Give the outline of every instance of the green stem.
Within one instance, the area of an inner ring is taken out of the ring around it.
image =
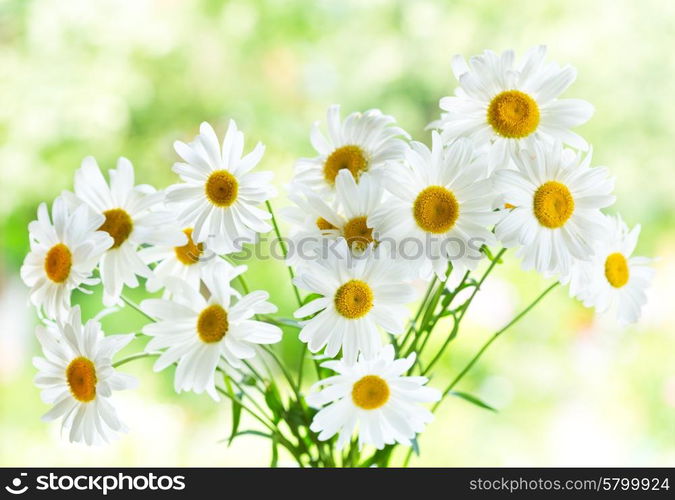
[[[461,307],[461,311],[457,320],[454,324],[453,328],[442,346],[422,373],[423,376],[427,374],[435,364],[439,361],[450,342],[456,335],[459,329],[459,325],[466,313],[475,296],[488,276],[499,261],[502,255],[506,252],[506,248],[502,248],[491,262],[488,268],[474,288],[470,296],[467,300]]]
[[[127,357],[120,360],[112,364],[112,368],[116,368],[129,362],[139,359],[158,356],[161,354],[159,353],[151,353],[141,352]]]
[[[122,293],[121,298],[125,303],[148,319],[153,322],[156,322],[157,320],[148,314],[143,311],[138,304],[137,304],[128,298],[123,294]]]
[[[430,331],[436,323],[434,313],[440,299],[446,286],[448,280],[452,271],[452,264],[450,263],[446,272],[446,276],[440,283],[436,292],[432,295],[432,299],[426,309],[421,322],[420,327],[414,338],[412,343],[406,354],[406,356],[415,351],[421,336],[425,334],[425,332]]]
[[[229,377],[231,382],[239,389],[239,391],[249,399],[253,405],[260,413],[264,418],[268,420],[271,425],[274,425],[274,421],[265,411],[260,404],[256,401],[254,397],[247,393],[240,383],[233,378]]]
[[[274,360],[279,367],[287,381],[294,393],[298,402],[301,402],[301,397],[300,392],[294,381],[284,365],[273,350],[267,346],[263,346],[263,348]]]
[[[250,293],[250,289],[244,277],[243,278],[243,273],[238,275],[237,276],[236,278],[240,285],[244,294],[248,294]],[[221,258],[234,266],[239,265],[231,259],[225,256],[221,256]]]
[[[418,321],[422,314],[426,309],[427,302],[431,295],[437,281],[437,277],[434,275],[432,280],[429,284],[427,288],[424,296],[413,319],[412,320],[408,329],[399,344],[400,349],[403,349],[409,338],[411,334],[416,334],[416,326]]]
[[[443,301],[441,311],[436,316],[432,318],[432,323],[427,329],[426,333],[422,332],[424,339],[421,345],[417,351],[417,356],[411,370],[418,364],[420,371],[425,371],[421,360],[422,354],[432,335],[437,323],[443,316],[459,292],[465,288],[467,279],[470,275],[470,271],[466,271],[460,282],[457,286]],[[453,331],[455,331],[455,327],[457,323],[457,316],[453,311]]]
[[[544,290],[539,296],[502,328],[492,335],[460,373],[456,376],[443,393],[444,398],[462,379],[470,370],[494,341],[522,318],[532,309],[551,291],[557,286],[559,285],[559,282],[555,282]],[[433,410],[435,411],[440,404],[440,400],[434,405]]]
[[[547,288],[532,302],[503,327],[492,335],[483,345],[470,361],[454,379],[450,383],[443,392],[441,398],[432,408],[432,412],[436,411],[444,399],[472,368],[494,341],[526,315],[531,310],[551,291],[560,283],[555,282]],[[413,451],[409,450],[403,465],[407,466]]]
[[[303,374],[304,370],[305,358],[307,351],[307,344],[303,342],[301,349],[301,353],[299,358],[298,375],[298,380],[297,385],[299,390],[302,390]]]
[[[280,246],[285,260],[288,253],[286,245],[282,237],[270,202],[266,200],[266,206],[268,210],[272,217],[272,222],[273,226],[276,236],[280,243]],[[295,297],[299,306],[302,306],[302,300],[300,296],[299,292],[293,281],[295,277],[293,270],[290,266],[286,266],[290,277]]]

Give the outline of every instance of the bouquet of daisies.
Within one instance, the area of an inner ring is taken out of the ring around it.
[[[339,106],[329,106],[325,125],[314,123],[309,138],[318,155],[298,160],[287,194],[293,205],[280,212],[291,232],[283,239],[269,200],[276,195],[271,172],[255,170],[265,152],[261,143],[247,153],[243,134],[231,120],[222,140],[206,122],[192,143],[174,143],[179,160],[172,168],[181,181],[162,191],[136,182],[132,162],[122,157],[106,177],[93,158],[86,158],[75,173],[73,191],[60,194],[49,209],[43,202],[29,228],[31,249],[20,272],[42,321],[36,332],[44,354],[34,360],[43,401],[52,406],[43,419],[59,421],[69,441],[93,444],[108,441],[126,429],[112,403],[113,392],[133,388],[137,381],[117,369],[135,359],[154,357],[154,371],[172,370],[176,392],[206,393],[216,401],[230,400],[232,420],[229,441],[248,433],[270,441],[273,466],[278,462],[280,448],[300,466],[387,466],[396,455],[407,464],[422,432],[445,397],[456,396],[486,408],[485,402],[455,388],[493,341],[518,321],[559,283],[569,285],[570,294],[601,312],[613,310],[622,322],[638,321],[652,273],[647,258],[633,256],[640,228],[629,229],[620,217],[601,212],[613,203],[613,181],[607,168],[593,166],[588,142],[571,130],[590,119],[594,108],[583,100],[558,98],[575,79],[575,69],[545,61],[545,47],[531,48],[517,64],[512,51],[452,59],[452,69],[459,83],[454,95],[440,99],[441,117],[430,125],[430,145],[412,140],[393,118],[375,109],[341,118]],[[495,333],[454,378],[428,383],[449,345],[459,336],[461,324],[477,293],[511,247],[525,270],[535,270],[553,281],[533,302]],[[291,290],[298,305],[292,317],[280,317],[266,290],[251,290],[246,279],[247,267],[233,256],[269,232],[282,250],[288,274],[268,280],[272,286]],[[85,319],[70,299],[74,289],[89,293],[94,285],[102,287],[103,315],[128,306],[147,321],[141,332],[106,336],[97,317]],[[302,343],[298,360],[280,356],[275,346],[285,336]],[[148,339],[143,350],[120,359],[118,353],[135,338]],[[127,297],[124,290],[144,286],[149,297],[138,304]],[[397,446],[408,447],[404,454],[392,455]]]

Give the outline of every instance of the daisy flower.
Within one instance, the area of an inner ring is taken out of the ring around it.
[[[243,244],[255,242],[255,233],[264,233],[271,230],[271,226],[265,221],[271,218],[270,213],[256,206],[277,195],[275,189],[271,186],[272,172],[251,172],[263,156],[264,146],[259,142],[253,151],[242,157],[244,146],[244,134],[238,130],[235,122],[231,119],[221,147],[218,138],[211,125],[205,122],[200,125],[200,133],[194,141],[188,144],[178,141],[174,143],[175,151],[185,161],[174,164],[173,169],[184,182],[170,187],[167,191],[167,202],[179,204],[180,209],[179,218],[184,227],[193,227],[192,239],[196,244],[208,242],[209,248],[220,254],[232,253],[240,250]]]
[[[347,363],[354,363],[361,351],[368,359],[378,353],[381,343],[377,325],[394,334],[402,333],[408,312],[404,305],[413,301],[415,297],[414,291],[409,282],[410,271],[403,261],[392,261],[388,252],[371,249],[359,256],[353,256],[345,240],[341,238],[330,250],[331,254],[308,263],[296,278],[295,283],[300,287],[322,296],[299,308],[294,314],[297,319],[317,315],[304,322],[300,334],[300,340],[308,344],[309,350],[314,353],[325,347],[325,355],[335,357],[342,348],[344,358]]]
[[[110,441],[118,432],[126,432],[126,427],[118,418],[117,413],[110,401],[113,391],[136,388],[136,380],[131,376],[117,372],[112,365],[112,357],[134,339],[134,334],[105,336],[98,321],[90,320],[83,326],[79,306],[74,306],[63,321],[58,320],[48,327],[38,327],[36,333],[45,357],[33,357],[33,363],[39,372],[35,378],[36,385],[42,390],[41,395],[43,402],[54,405],[52,409],[42,417],[46,421],[62,418],[62,431],[67,431],[70,442],[83,442],[89,445]]]
[[[650,259],[644,257],[632,256],[638,241],[640,226],[636,226],[630,231],[620,216],[604,216],[609,229],[607,237],[596,243],[590,262],[581,262],[572,267],[570,279],[570,295],[578,297],[587,307],[595,307],[601,314],[612,310],[622,324],[638,322],[642,308],[647,301],[646,292],[654,273],[653,269],[649,266]]]
[[[174,246],[152,246],[141,249],[138,254],[146,264],[156,264],[153,270],[153,274],[146,282],[147,291],[155,292],[166,286],[168,280],[177,278],[188,283],[191,288],[198,289],[200,284],[200,277],[205,267],[213,264],[215,255],[206,249],[204,243],[196,244],[192,238],[193,228],[189,227],[182,229],[187,241],[184,245]]]
[[[93,285],[99,282],[91,277],[94,269],[101,255],[113,244],[113,240],[106,232],[96,230],[104,223],[104,216],[92,212],[83,206],[70,213],[64,197],[58,197],[54,202],[52,208],[53,223],[50,219],[46,203],[39,204],[37,219],[28,225],[31,250],[26,257],[21,268],[21,278],[31,289],[31,302],[51,319],[61,317],[70,309],[72,291],[84,285]]]
[[[395,125],[395,119],[375,109],[362,113],[356,112],[348,115],[342,123],[340,117],[340,107],[334,104],[328,108],[327,115],[328,138],[321,133],[318,121],[314,123],[310,135],[310,141],[319,155],[313,158],[302,158],[296,162],[296,174],[293,181],[305,185],[313,190],[324,193],[334,192],[336,178],[340,170],[345,169],[349,170],[358,183],[363,172],[375,172],[385,167],[386,162],[402,158],[406,145],[405,139],[410,138],[406,132]]]
[[[109,171],[111,185],[107,184],[94,158],[87,157],[75,174],[74,194],[66,192],[72,204],[84,203],[97,214],[103,216],[104,221],[99,230],[108,233],[113,240],[113,244],[101,257],[99,269],[104,291],[103,302],[107,307],[120,303],[120,298],[124,285],[133,288],[138,286],[137,276],[148,278],[152,276],[152,272],[139,256],[138,251],[141,244],[166,245],[184,245],[186,241],[185,234],[172,224],[166,213],[150,211],[162,204],[165,194],[147,185],[134,185],[134,170],[130,161],[125,158],[120,158],[117,163],[117,168]]]
[[[278,308],[267,301],[269,297],[267,292],[255,291],[240,298],[229,282],[246,270],[245,265],[234,268],[220,261],[201,276],[208,293],[205,297],[186,283],[175,280],[172,284],[172,299],[147,299],[140,304],[141,309],[158,321],[144,326],[143,333],[153,337],[146,347],[147,352],[163,351],[154,366],[155,371],[160,371],[177,362],[174,385],[176,392],[189,391],[200,393],[205,391],[215,399],[219,399],[216,389],[215,378],[216,369],[226,363],[236,368],[243,366],[241,360],[251,359],[256,355],[255,345],[260,344],[272,344],[280,341],[282,333],[278,327],[252,319],[253,315],[274,313]]]
[[[585,157],[563,149],[560,141],[544,148],[536,144],[533,152],[521,151],[516,158],[517,170],[498,170],[494,176],[495,190],[503,195],[510,209],[502,211],[504,215],[495,228],[496,237],[507,247],[521,246],[516,253],[522,260],[524,270],[534,269],[547,275],[558,273],[564,276],[569,273],[574,259],[589,260],[595,243],[604,237],[606,225],[600,209],[611,205],[615,199],[612,194],[614,183],[605,167],[590,167],[591,151]]]
[[[460,138],[444,148],[439,133],[432,132],[432,150],[420,142],[412,142],[405,156],[406,162],[391,166],[385,181],[385,187],[393,195],[386,204],[386,208],[368,221],[379,228],[382,236],[398,242],[402,257],[414,260],[422,277],[427,279],[433,272],[443,280],[447,272],[448,260],[452,262],[457,273],[463,273],[465,269],[474,269],[482,256],[480,246],[494,242],[493,234],[487,229],[496,219],[492,208],[494,195],[482,158],[475,153],[470,140]]]
[[[363,174],[358,184],[348,170],[339,172],[335,182],[336,194],[335,202],[330,204],[317,194],[302,188],[299,190],[301,194],[294,192],[288,196],[297,206],[288,208],[283,213],[293,225],[295,230],[291,239],[293,251],[289,260],[292,265],[297,266],[307,260],[315,258],[315,250],[320,247],[320,242],[324,239],[335,240],[341,237],[345,239],[352,252],[363,253],[370,244],[376,243],[375,238],[379,231],[370,222],[370,217],[382,209],[382,182],[371,173]]]
[[[588,102],[577,99],[557,99],[576,79],[576,70],[570,66],[560,67],[554,62],[545,62],[546,46],[538,46],[529,50],[518,65],[514,65],[514,52],[510,50],[499,55],[491,51],[486,51],[481,55],[472,57],[467,64],[463,57],[456,55],[452,61],[453,72],[459,83],[454,96],[441,98],[440,107],[445,111],[440,120],[431,125],[441,128],[445,141],[460,136],[471,137],[479,147],[486,146],[490,171],[500,167],[506,167],[521,148],[530,149],[534,143],[556,139],[584,151],[588,148],[586,141],[570,129],[588,121],[593,113],[593,106]]]
[[[441,396],[440,391],[423,386],[429,381],[426,377],[402,375],[414,364],[415,352],[402,359],[394,359],[394,349],[390,344],[380,350],[377,357],[371,360],[360,359],[356,364],[350,365],[343,360],[333,360],[321,364],[338,374],[318,382],[307,397],[308,404],[315,407],[322,407],[314,417],[310,429],[319,434],[318,439],[324,441],[339,433],[337,445],[340,450],[351,438],[357,428],[360,449],[365,443],[381,449],[387,444],[399,443],[410,446],[412,440],[433,418],[431,412],[419,404],[438,401]]]

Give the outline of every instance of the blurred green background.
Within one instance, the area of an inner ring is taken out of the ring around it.
[[[243,436],[230,447],[218,442],[229,433],[229,404],[215,404],[206,396],[172,393],[171,372],[154,374],[148,359],[124,366],[141,380],[141,389],[114,397],[131,432],[109,446],[91,449],[61,440],[57,425],[39,421],[46,408],[32,382],[31,357],[39,353],[33,330],[36,320],[17,272],[28,248],[26,227],[41,200],[50,201],[63,189],[71,188],[72,176],[84,155],[94,155],[105,169],[113,166],[118,155],[129,157],[137,168],[137,181],[163,187],[177,181],[170,168],[175,159],[172,141],[192,139],[203,119],[213,123],[220,135],[231,116],[247,134],[247,150],[259,139],[268,146],[261,168],[274,170],[280,189],[290,179],[294,158],[313,154],[308,139],[309,128],[330,103],[341,103],[345,112],[376,107],[393,115],[417,139],[428,140],[423,126],[438,115],[437,101],[456,87],[448,63],[454,52],[472,56],[485,48],[525,50],[536,43],[547,43],[552,59],[577,66],[580,76],[565,96],[583,98],[596,105],[595,117],[579,130],[594,146],[594,163],[610,166],[617,179],[618,209],[629,224],[643,224],[639,254],[659,257],[656,277],[642,323],[623,330],[610,318],[598,318],[557,289],[538,309],[496,343],[458,389],[473,393],[501,410],[495,415],[458,399],[448,400],[420,440],[422,455],[413,465],[513,466],[522,465],[675,465],[675,261],[673,145],[675,2],[652,0],[479,1],[356,1],[0,0],[0,465],[32,466],[73,465],[266,465],[269,461],[268,441]],[[546,286],[543,278],[521,271],[512,257],[480,295],[432,385],[441,389],[485,339]],[[276,263],[251,263],[248,279],[256,288],[267,288],[286,315],[294,306],[284,271]],[[103,320],[107,333],[132,332],[144,323],[134,311],[121,311]],[[284,341],[284,354],[291,361],[300,342],[291,333]],[[98,295],[83,302],[87,316],[98,312]],[[287,204],[282,189],[275,208]]]

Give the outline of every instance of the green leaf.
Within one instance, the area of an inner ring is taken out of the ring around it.
[[[323,295],[316,293],[312,293],[308,295],[302,300],[302,305],[304,305],[316,299],[324,297],[323,296]]]
[[[275,433],[272,437],[272,457],[270,466],[274,468],[278,466],[278,457],[279,459],[278,450],[278,443],[276,434]]]
[[[230,446],[237,434],[237,432],[240,422],[241,418],[242,406],[239,402],[233,390],[232,385],[228,376],[224,376],[223,378],[229,395],[231,396],[232,414],[232,425],[230,437],[228,442],[228,446]]]
[[[498,410],[487,404],[478,398],[474,396],[467,393],[457,391],[453,391],[449,394],[461,398],[477,406],[490,411],[497,413]]]
[[[492,253],[490,249],[485,245],[481,246],[481,251],[487,256],[490,261],[495,261],[495,257]],[[501,264],[503,261],[501,258],[496,262]]]
[[[417,438],[418,437],[416,437],[411,440],[411,442],[413,451],[417,457],[418,456],[420,455],[419,444]]]
[[[271,383],[267,386],[264,396],[267,405],[273,413],[274,417],[273,416],[274,423],[278,423],[282,418],[285,412],[284,406],[283,406],[280,394],[275,384]]]
[[[234,437],[237,437],[247,435],[252,435],[269,439],[274,437],[270,434],[255,430],[245,430],[243,431],[238,431]],[[227,437],[218,441],[220,443],[228,441],[228,447],[231,437]]]
[[[295,401],[290,406],[286,415],[286,422],[291,426],[296,428],[304,425],[306,421],[305,410],[301,404]]]

